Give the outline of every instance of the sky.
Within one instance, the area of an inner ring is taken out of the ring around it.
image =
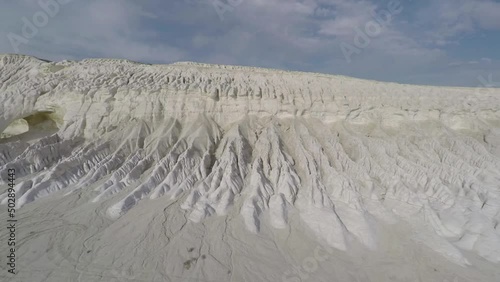
[[[0,4],[0,53],[15,53],[26,54],[49,60],[77,60],[85,58],[122,58],[145,63],[169,63],[181,61],[251,66],[344,75],[362,78],[403,83],[478,87],[500,87],[500,1],[490,0],[255,0],[17,0],[2,0]]]

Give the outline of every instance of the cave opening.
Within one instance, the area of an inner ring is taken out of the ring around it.
[[[30,140],[36,139],[56,133],[59,129],[59,125],[61,122],[60,117],[53,112],[47,111],[40,111],[28,116],[12,121],[2,133],[0,133],[0,139],[4,142],[9,142],[19,140],[29,141]]]

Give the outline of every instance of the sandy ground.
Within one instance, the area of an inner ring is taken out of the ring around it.
[[[71,196],[55,195],[51,198],[43,199],[25,207],[19,213],[19,226],[18,273],[13,279],[5,275],[5,266],[1,265],[3,281],[217,281],[448,281],[500,281],[499,267],[471,254],[467,257],[473,262],[473,266],[463,267],[446,260],[425,246],[414,242],[408,227],[401,224],[379,227],[379,248],[372,252],[352,241],[347,252],[339,251],[323,245],[305,231],[300,219],[293,217],[287,230],[275,230],[265,225],[258,235],[247,232],[238,214],[231,214],[226,217],[215,217],[198,224],[188,221],[185,213],[179,207],[179,201],[158,200],[145,202],[116,221],[109,220],[103,214],[105,204],[87,205],[89,194],[82,191]],[[3,243],[7,233],[2,229],[1,236]],[[2,214],[0,219],[3,223],[7,218]]]

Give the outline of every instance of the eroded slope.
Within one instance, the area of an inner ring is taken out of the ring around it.
[[[478,267],[477,260],[489,261],[486,268],[500,264],[500,90],[434,87],[391,84],[326,75],[187,63],[161,66],[142,65],[126,61],[102,60],[50,63],[23,56],[0,56],[0,133],[7,128],[10,133],[0,140],[0,172],[4,175],[8,168],[16,168],[18,206],[21,212],[47,211],[43,206],[47,201],[60,206],[52,211],[68,214],[58,233],[47,237],[38,231],[21,245],[21,250],[36,249],[36,240],[61,244],[81,241],[85,249],[101,250],[85,257],[81,248],[59,247],[39,257],[61,262],[61,249],[65,263],[72,265],[79,271],[67,277],[87,277],[89,281],[106,281],[105,268],[97,269],[96,262],[112,267],[128,265],[131,275],[150,277],[149,281],[180,280],[190,277],[239,281],[253,272],[247,263],[266,253],[281,272],[274,273],[272,267],[258,281],[279,281],[288,265],[298,265],[306,252],[296,250],[317,244],[340,252],[369,252],[392,256],[387,236],[395,229],[394,242],[414,248],[420,244],[457,265]],[[198,256],[181,262],[172,257],[182,251],[173,245],[187,246],[191,239]],[[468,276],[483,281],[496,281],[499,272],[476,272]],[[87,236],[80,237],[75,229],[66,227],[78,221]],[[383,273],[370,270],[370,275],[384,281]],[[142,275],[138,267],[142,261],[150,273]],[[33,117],[43,117],[44,123],[33,123]],[[90,268],[101,274],[100,278],[89,274]],[[443,275],[437,273],[425,277],[434,280]],[[0,188],[6,189],[6,179],[0,179]],[[243,244],[244,240],[256,240],[254,245]],[[411,278],[420,273],[410,267]],[[1,194],[0,199],[5,205],[7,194]],[[357,262],[360,268],[367,267],[366,262]],[[157,263],[172,264],[161,269]],[[135,251],[134,255],[125,253],[128,248]],[[158,253],[156,248],[164,248],[166,253]],[[265,260],[254,268],[264,268]],[[118,233],[124,240],[113,239]],[[116,254],[109,261],[106,254]]]

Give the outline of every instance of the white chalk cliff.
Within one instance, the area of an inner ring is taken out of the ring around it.
[[[22,55],[0,55],[0,200],[6,210],[7,169],[16,169],[17,216],[23,227],[19,229],[18,263],[20,271],[13,281],[333,281],[469,281],[500,281],[500,89],[435,87],[385,83],[338,76],[230,66],[181,63],[166,65],[146,65],[123,60],[94,59],[78,61],[48,62]],[[0,216],[3,223],[7,217],[4,211]]]

